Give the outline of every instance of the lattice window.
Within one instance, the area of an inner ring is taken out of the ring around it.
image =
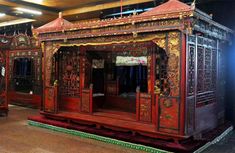
[[[197,78],[197,80],[201,80],[197,82],[197,89],[198,93],[199,93],[203,92],[204,88],[204,48],[202,47],[198,47],[197,54],[197,75],[198,73]]]
[[[218,50],[210,48],[215,45],[213,45],[213,40],[212,40],[205,38],[200,37],[198,41],[200,40],[200,42],[199,44],[203,42],[203,46],[198,46],[197,55],[197,101],[197,106],[209,104],[215,102],[216,98],[216,94],[217,74],[217,51]]]
[[[209,91],[211,90],[211,86],[212,72],[212,68],[211,70],[212,66],[212,58],[211,49],[206,48],[205,51],[205,56],[204,71],[204,91]]]
[[[188,61],[188,87],[187,92],[188,90],[188,96],[190,96],[194,95],[195,89],[195,46],[191,45],[189,46]]]
[[[76,49],[72,50],[64,50],[59,52],[59,66],[60,70],[59,74],[60,86],[60,94],[63,96],[70,96],[74,97],[79,96],[79,86],[80,82],[79,71],[79,51]]]

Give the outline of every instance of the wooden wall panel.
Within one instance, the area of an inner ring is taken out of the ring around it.
[[[80,98],[65,97],[61,97],[59,103],[59,111],[63,111],[74,112],[78,112],[79,110],[79,108]]]
[[[160,124],[159,129],[161,132],[178,133],[179,127],[179,102],[177,98],[162,98],[160,99],[160,103],[159,118],[160,118],[159,122]]]

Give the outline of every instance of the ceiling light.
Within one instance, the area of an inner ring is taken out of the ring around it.
[[[41,15],[42,13],[42,12],[34,10],[23,8],[15,8],[16,10],[21,11],[25,13],[28,13],[36,15]]]
[[[32,2],[41,4],[43,1],[44,0],[22,0],[28,2]]]
[[[3,17],[7,14],[4,13],[0,13],[0,17]]]

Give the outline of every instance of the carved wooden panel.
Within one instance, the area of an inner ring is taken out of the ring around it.
[[[197,54],[197,80],[201,80],[197,82],[197,92],[199,93],[203,92],[204,88],[204,48],[202,47],[198,47]]]
[[[41,80],[42,80],[41,75],[42,77],[41,72],[42,64],[41,60],[42,56],[41,51],[40,49],[33,49],[31,50],[18,50],[10,51],[9,56],[10,56],[9,61],[9,73],[10,89],[14,89],[14,83],[15,85],[14,76],[14,60],[20,58],[25,58],[32,59],[33,63],[33,67],[34,69],[32,70],[33,72],[31,79],[34,85],[33,89],[33,93],[37,94],[41,94],[41,85],[42,87]]]
[[[164,34],[162,37],[155,40],[154,41],[160,48],[157,49],[156,58],[155,79],[156,77],[155,84],[155,93],[159,93],[163,96],[179,96],[180,84],[179,86],[180,80],[179,82],[180,72],[180,40],[181,40],[179,32],[169,32],[167,36],[168,40]],[[167,46],[165,45],[168,44]]]
[[[160,104],[159,117],[159,130],[163,132],[176,133],[178,133],[179,127],[179,102],[177,98],[161,98],[160,101],[159,106]]]
[[[80,82],[80,73],[79,71],[80,67],[79,62],[80,64],[80,57],[79,52],[77,48],[71,48],[74,50],[63,50],[59,51],[59,77],[60,91],[60,95],[65,96],[75,97],[79,96],[80,92],[79,88]]]
[[[196,82],[195,77],[195,61],[196,63],[195,58],[195,46],[190,45],[189,47],[188,56],[188,68],[187,72],[188,70],[187,74],[188,72],[187,77],[188,77],[187,80],[187,96],[193,96],[195,93],[195,80]]]
[[[90,89],[83,89],[82,91],[81,106],[81,111],[85,113],[91,113],[91,109],[90,105],[91,107],[92,94]]]
[[[57,109],[56,106],[57,108],[56,104],[57,106],[57,92],[56,87],[46,87],[44,93],[45,93],[44,106],[44,111],[49,112],[55,113]]]
[[[211,49],[207,48],[206,47],[205,52],[204,71],[204,91],[210,91],[211,89],[211,85],[212,73],[211,64],[212,60],[211,55]]]
[[[170,94],[170,90],[168,82],[167,73],[168,55],[167,57],[166,51],[161,48],[157,48],[156,56],[156,60],[155,75],[155,93],[158,94],[164,95],[166,96]]]
[[[169,83],[170,92],[169,96],[179,96],[180,92],[180,42],[181,38],[180,37],[180,33],[178,32],[170,32],[168,35],[168,49],[167,53],[168,57],[167,71],[168,85]]]
[[[152,111],[151,108],[152,110],[151,105],[151,96],[150,94],[140,93],[140,97],[139,101],[140,99],[139,105],[139,109],[140,121],[149,122],[151,122]]]

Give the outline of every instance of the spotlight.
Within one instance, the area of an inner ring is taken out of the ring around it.
[[[37,15],[41,15],[42,13],[42,12],[34,10],[23,8],[17,7],[19,8],[15,8],[16,10],[21,11],[25,13],[27,13]]]
[[[0,17],[3,17],[7,14],[4,13],[0,13]]]

